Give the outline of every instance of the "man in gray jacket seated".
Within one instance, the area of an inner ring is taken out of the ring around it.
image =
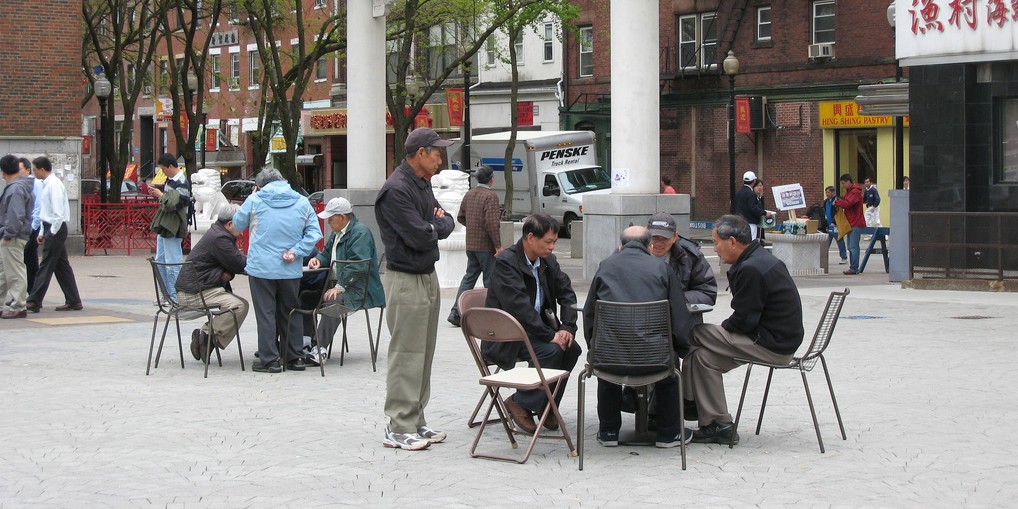
[[[221,349],[227,347],[236,335],[237,329],[247,316],[249,305],[247,301],[228,290],[229,283],[235,275],[243,272],[246,265],[246,256],[236,247],[236,239],[240,232],[233,227],[233,217],[239,208],[235,205],[227,205],[220,210],[217,220],[192,249],[187,259],[189,263],[180,271],[176,284],[179,302],[200,302],[199,293],[204,299],[206,304],[224,311],[232,311],[236,316],[236,325],[230,313],[223,313],[213,319],[215,334],[215,343]],[[208,354],[206,348],[210,323],[205,324],[192,332],[190,350],[196,360],[206,359]]]

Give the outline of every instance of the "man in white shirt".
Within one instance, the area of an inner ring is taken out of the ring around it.
[[[66,242],[68,232],[67,223],[70,219],[69,203],[66,189],[62,181],[52,173],[52,166],[48,157],[37,157],[32,162],[36,178],[44,182],[39,213],[41,224],[35,241],[42,246],[43,254],[36,280],[27,300],[26,309],[39,313],[51,280],[54,273],[64,296],[64,304],[56,307],[55,311],[77,311],[83,309],[75,278],[67,255]]]

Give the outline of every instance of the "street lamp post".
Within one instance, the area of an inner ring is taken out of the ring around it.
[[[464,104],[462,124],[463,132],[463,139],[462,154],[463,162],[461,166],[462,171],[469,171],[471,166],[470,146],[471,142],[470,107],[470,80],[471,62],[468,60],[464,62],[464,79],[463,90]]]
[[[894,179],[895,185],[899,188],[903,187],[904,175],[904,159],[903,154],[904,150],[903,135],[903,116],[895,116],[894,122],[895,150],[895,172]],[[895,2],[892,0],[887,9],[887,18],[894,34],[896,30]],[[895,82],[899,83],[903,80],[902,69],[895,55]]]
[[[108,145],[106,141],[107,136],[106,115],[107,100],[112,91],[112,86],[109,80],[104,75],[100,75],[94,82],[94,91],[99,103],[100,112],[99,133],[99,141],[100,151],[99,166],[98,170],[100,183],[99,190],[101,203],[107,202],[107,151]]]
[[[736,173],[735,148],[735,76],[738,74],[740,65],[739,60],[735,57],[734,53],[731,49],[722,63],[723,70],[729,79],[728,127],[729,182],[730,212],[735,213],[735,199],[736,187],[735,183]]]
[[[198,85],[198,77],[192,72],[188,72],[186,79],[191,104],[191,108],[194,112],[198,111],[195,101]],[[190,143],[187,152],[194,154],[194,147]],[[196,128],[196,140],[197,138],[197,132],[202,129]],[[192,174],[194,174],[195,170],[191,168]],[[189,136],[189,132],[184,134]],[[202,147],[204,147],[204,143],[202,143]],[[203,163],[201,167],[205,167]],[[188,130],[190,132],[190,126]]]

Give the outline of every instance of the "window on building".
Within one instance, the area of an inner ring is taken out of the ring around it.
[[[490,37],[486,40],[485,55],[485,66],[494,66],[496,63],[497,55],[497,51],[496,42],[494,37]]]
[[[457,30],[454,23],[445,23],[431,27],[428,32],[425,53],[428,77],[436,80],[442,73],[458,56],[456,41]]]
[[[593,27],[579,27],[579,76],[584,77],[593,76]]]
[[[315,80],[327,80],[327,62],[325,57],[322,57],[317,60],[315,70]]]
[[[716,15],[712,13],[691,14],[679,17],[679,61],[681,69],[712,69],[717,67],[717,49],[718,45]]]
[[[248,51],[249,61],[249,87],[258,87],[261,82],[261,62],[259,52],[256,50]]]
[[[211,55],[209,65],[210,73],[209,81],[211,90],[219,90],[221,86],[221,59],[220,55]]]
[[[770,6],[765,6],[757,8],[757,29],[756,33],[758,41],[770,41],[772,37],[771,8]]]
[[[240,57],[239,53],[233,53],[229,56],[231,57],[231,76],[229,84],[229,88],[232,90],[239,90],[240,86],[240,82],[239,82],[241,74],[240,63]]]
[[[814,44],[827,43],[835,43],[835,0],[822,0],[813,3],[813,23],[812,38]]]
[[[544,51],[543,60],[545,62],[550,62],[554,60],[554,55],[553,51],[554,47],[554,27],[553,23],[544,23],[543,28],[544,33],[543,36],[544,41],[543,46]]]
[[[998,109],[999,118],[996,144],[998,153],[996,159],[997,163],[998,181],[1013,184],[1018,183],[1018,98],[1009,98],[1000,101]]]
[[[520,66],[524,65],[525,60],[524,55],[524,45],[523,36],[521,32],[519,40],[515,44],[515,51],[517,56],[517,60],[516,65]]]
[[[326,0],[315,0],[314,7],[316,9],[324,9],[326,6]]]

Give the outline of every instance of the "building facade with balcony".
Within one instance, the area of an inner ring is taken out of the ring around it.
[[[733,114],[738,120],[735,141],[736,178],[753,169],[768,186],[801,183],[809,204],[822,202],[825,185],[837,185],[840,174],[873,179],[881,193],[898,186],[894,175],[895,117],[862,116],[854,100],[861,85],[895,80],[894,36],[886,18],[887,4],[863,0],[716,0],[660,1],[660,68],[658,76],[631,76],[610,66],[610,2],[590,0],[576,0],[581,9],[576,33],[567,37],[564,51],[565,105],[561,111],[563,128],[595,130],[603,163],[610,161],[611,79],[653,79],[661,85],[661,174],[671,177],[674,188],[693,197],[693,219],[710,220],[729,210],[729,182],[728,125],[730,96],[729,79],[722,71],[722,61],[731,51],[740,63],[734,82],[737,99]],[[773,207],[773,199],[767,194],[767,206]]]

